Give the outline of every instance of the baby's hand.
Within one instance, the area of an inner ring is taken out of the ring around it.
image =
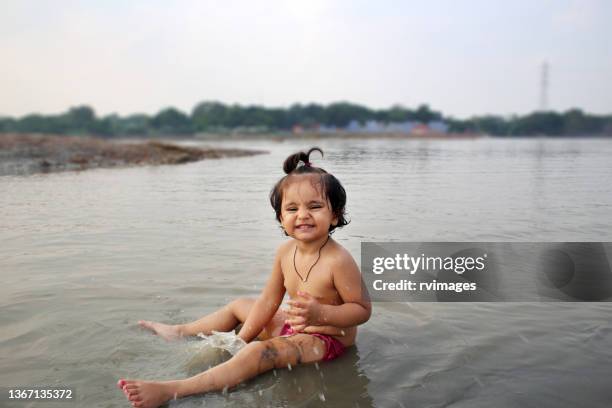
[[[308,326],[316,326],[320,324],[319,318],[321,305],[316,298],[306,292],[298,291],[297,293],[297,297],[288,301],[290,307],[287,311],[289,318],[284,322],[291,325],[291,327],[294,331],[301,332]]]

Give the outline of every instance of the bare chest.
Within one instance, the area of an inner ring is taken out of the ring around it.
[[[297,260],[294,266],[293,256],[287,256],[281,261],[281,265],[285,288],[290,297],[295,297],[298,291],[304,291],[319,299],[320,302],[328,304],[338,304],[340,298],[338,293],[334,287],[331,265],[322,259],[313,266],[313,261],[301,263]]]

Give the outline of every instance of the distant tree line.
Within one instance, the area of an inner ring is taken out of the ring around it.
[[[546,112],[536,112],[522,116],[513,116],[509,118],[492,115],[474,117],[464,120],[448,120],[451,131],[459,133],[466,132],[483,133],[498,136],[536,136],[540,135],[557,136],[612,136],[612,115],[595,115],[586,113],[579,109],[572,109],[562,113],[550,111]]]
[[[612,115],[592,115],[575,108],[564,113],[550,112],[536,112],[523,116],[504,117],[491,115],[474,117],[463,120],[446,117],[424,105],[411,109],[400,106],[377,110],[346,102],[333,103],[326,106],[317,104],[295,104],[287,108],[269,108],[257,106],[226,105],[219,102],[202,102],[195,106],[189,115],[171,107],[162,110],[155,115],[137,114],[122,117],[116,114],[98,117],[90,106],[71,107],[67,112],[57,115],[30,114],[20,118],[0,117],[0,132],[63,134],[87,134],[101,136],[123,136],[190,135],[200,132],[220,133],[234,131],[261,133],[289,131],[297,126],[307,129],[315,129],[319,126],[345,128],[353,119],[363,124],[370,120],[386,123],[411,121],[425,123],[433,121],[445,121],[449,126],[449,131],[456,133],[480,133],[500,136],[535,135],[568,136],[591,135],[612,135]]]

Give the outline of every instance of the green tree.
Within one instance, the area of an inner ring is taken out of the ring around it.
[[[390,109],[377,112],[376,117],[377,120],[389,123],[396,122],[394,123],[405,122],[414,119],[415,114],[412,110],[407,109],[400,105],[393,105]]]
[[[8,117],[0,117],[0,132],[14,132],[16,129],[16,123],[15,119]]]
[[[427,123],[431,121],[440,120],[442,119],[442,115],[438,112],[431,110],[427,104],[421,104],[414,113],[412,117],[415,120],[423,123]]]
[[[191,118],[193,124],[196,130],[206,130],[210,128],[221,127],[226,124],[227,110],[226,106],[221,103],[213,101],[205,101],[196,105],[192,111]]]
[[[555,112],[536,112],[520,118],[516,122],[514,130],[519,135],[549,135],[554,136],[563,134],[563,119],[561,115]]]
[[[605,124],[606,122],[604,118],[586,114],[581,109],[571,109],[563,114],[563,124],[564,134],[576,136],[594,134],[600,134],[604,133]]]
[[[150,120],[150,125],[161,134],[165,134],[170,135],[174,134],[181,135],[189,134],[193,133],[193,128],[191,120],[187,115],[174,108],[166,108],[161,111]]]
[[[95,113],[93,109],[84,105],[70,108],[68,112],[65,116],[65,119],[67,123],[67,128],[71,130],[75,130],[81,132],[86,132],[90,130],[95,122],[96,118]]]
[[[352,120],[356,120],[362,123],[366,121],[374,118],[374,113],[366,107],[346,102],[337,102],[329,105],[325,111],[325,124],[330,126],[343,127],[347,126]]]
[[[144,136],[150,134],[150,129],[149,125],[150,119],[146,114],[133,114],[129,116],[124,118],[119,118],[116,125],[117,127],[117,134],[123,135],[140,136]]]
[[[473,117],[471,121],[472,126],[477,132],[492,135],[505,135],[508,133],[509,127],[505,119],[501,117],[492,115],[486,115],[488,116]]]

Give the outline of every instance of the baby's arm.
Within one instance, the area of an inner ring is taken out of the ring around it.
[[[335,288],[338,292],[344,303],[341,305],[321,305],[319,316],[319,320],[320,324],[333,326],[343,328],[356,326],[364,323],[369,320],[371,313],[371,304],[368,292],[362,280],[361,274],[357,265],[351,255],[346,253],[341,258],[333,271],[333,279]]]
[[[320,304],[311,294],[299,292],[301,300],[292,300],[288,302],[294,310],[291,322],[294,329],[301,330],[308,326],[330,326],[338,328],[344,328],[353,327],[366,322],[371,314],[371,305],[367,291],[356,263],[347,252],[332,269],[334,286],[344,303],[340,305],[334,305]]]
[[[274,262],[273,269],[268,281],[261,294],[254,304],[245,322],[238,335],[247,343],[254,339],[263,329],[266,324],[271,320],[278,308],[282,302],[285,292],[280,260],[280,250],[278,250]]]

